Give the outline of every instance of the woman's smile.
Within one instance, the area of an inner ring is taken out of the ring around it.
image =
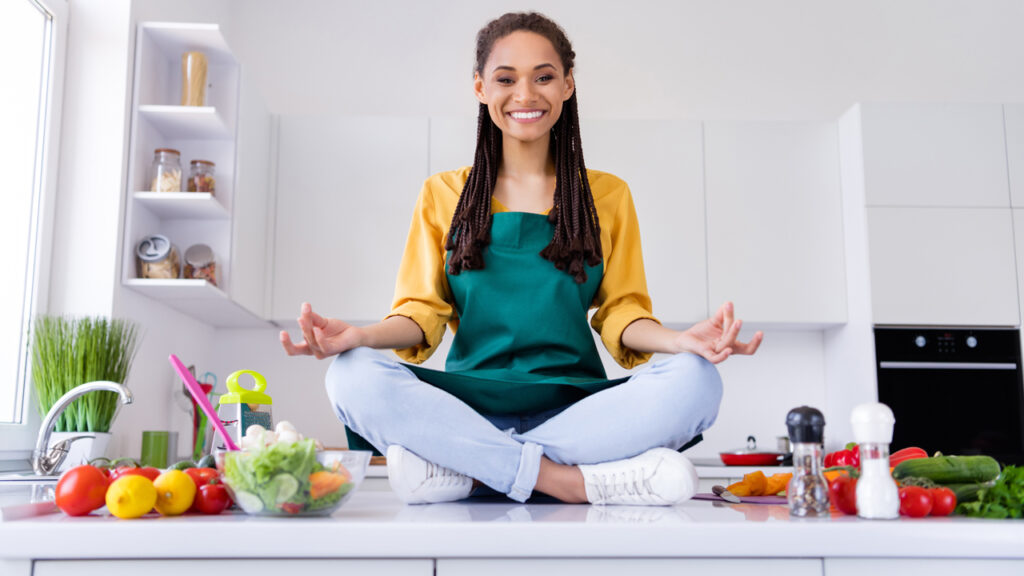
[[[531,123],[539,121],[546,113],[544,110],[535,110],[525,109],[523,110],[517,110],[506,113],[506,116],[519,123]]]

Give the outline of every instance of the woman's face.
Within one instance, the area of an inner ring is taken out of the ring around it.
[[[574,87],[572,72],[564,73],[559,55],[550,41],[542,35],[526,31],[517,31],[496,41],[484,66],[483,75],[475,73],[474,90],[479,101],[487,105],[491,119],[507,138],[512,137],[529,143],[547,137],[561,114],[563,102],[571,97]]]

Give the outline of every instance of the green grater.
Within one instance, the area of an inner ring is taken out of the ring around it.
[[[241,446],[243,437],[249,426],[259,425],[268,430],[272,430],[273,426],[271,406],[272,398],[265,393],[266,385],[266,378],[257,372],[249,370],[240,370],[231,374],[226,381],[227,393],[221,396],[219,402],[218,415],[228,434],[237,445]],[[254,387],[250,389],[244,387],[239,383],[239,379],[244,373],[253,377]],[[218,440],[220,450],[227,450],[222,441]]]

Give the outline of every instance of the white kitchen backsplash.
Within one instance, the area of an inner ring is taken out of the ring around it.
[[[724,397],[717,422],[705,435],[705,440],[688,453],[696,457],[716,457],[719,451],[743,446],[748,435],[756,436],[760,445],[769,448],[775,447],[775,437],[786,434],[784,420],[787,412],[795,406],[807,404],[824,409],[825,396],[823,358],[823,337],[821,331],[778,331],[767,333],[759,352],[753,357],[737,356],[719,365],[724,383]],[[344,430],[329,406],[322,382],[329,360],[317,360],[311,357],[289,358],[281,349],[276,330],[218,330],[216,339],[213,366],[201,368],[216,372],[221,381],[233,370],[250,369],[261,372],[268,380],[267,392],[274,398],[274,418],[291,420],[305,434],[322,439],[329,446],[343,446],[345,442]],[[441,370],[450,344],[450,333],[436,352],[424,365]],[[618,366],[606,354],[602,354],[610,378],[629,374]],[[302,338],[297,330],[289,330],[293,338]],[[743,333],[742,340],[748,339],[750,335]],[[598,342],[598,349],[604,352],[603,346]]]

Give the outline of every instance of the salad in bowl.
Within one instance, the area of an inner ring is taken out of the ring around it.
[[[347,501],[364,478],[371,454],[369,451],[323,450],[319,442],[297,433],[291,424],[282,420],[272,432],[257,425],[250,426],[241,444],[243,450],[218,452],[216,456],[217,467],[228,490],[237,505],[247,514],[270,516],[319,516],[331,514]]]

